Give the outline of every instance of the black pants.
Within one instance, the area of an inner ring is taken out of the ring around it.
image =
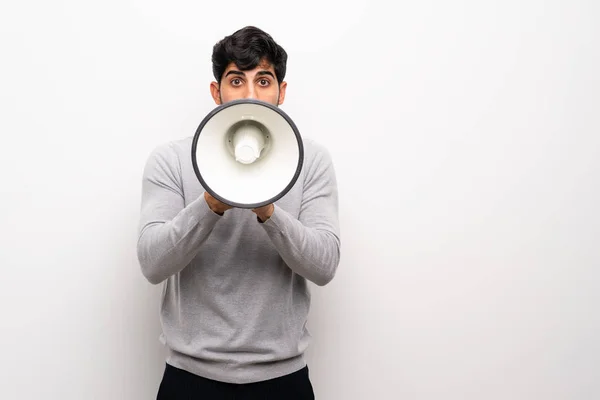
[[[288,375],[270,380],[246,384],[235,384],[220,382],[197,376],[191,373],[166,364],[164,374],[158,391],[157,400],[262,400],[315,400],[312,385],[309,378],[309,371],[307,366],[300,370]]]

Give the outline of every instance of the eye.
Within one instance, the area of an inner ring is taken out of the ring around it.
[[[259,82],[260,85],[263,86],[267,86],[271,83],[270,82],[268,79],[260,79]]]
[[[241,85],[242,82],[241,79],[237,78],[235,78],[231,80],[231,84],[234,86],[238,86]]]

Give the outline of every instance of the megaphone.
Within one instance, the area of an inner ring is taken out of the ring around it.
[[[275,202],[285,195],[295,184],[302,169],[304,158],[303,141],[298,129],[290,117],[281,109],[269,103],[254,99],[238,99],[217,106],[204,118],[197,129],[192,142],[192,163],[196,176],[207,192],[222,202],[236,208],[257,208]]]

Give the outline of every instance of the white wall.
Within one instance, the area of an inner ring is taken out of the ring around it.
[[[0,199],[1,330],[0,399],[154,399],[163,366],[158,319],[158,288],[144,281],[135,254],[141,171],[149,151],[160,142],[192,135],[203,116],[213,107],[208,90],[212,44],[245,24],[255,24],[272,33],[289,51],[288,98],[283,108],[295,119],[304,135],[318,139],[332,150],[340,184],[343,256],[338,275],[329,286],[313,289],[314,303],[310,323],[314,340],[308,357],[318,400],[408,399],[509,400],[600,399],[600,253],[600,113],[599,4],[593,1],[424,1],[386,5],[382,2],[329,3],[154,1],[40,1],[4,2],[0,8],[0,135],[1,194]]]

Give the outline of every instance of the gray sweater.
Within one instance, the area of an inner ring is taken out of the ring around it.
[[[300,369],[306,364],[304,353],[311,339],[306,324],[310,303],[308,280],[322,287],[334,278],[340,258],[340,234],[338,216],[338,196],[336,178],[330,155],[324,147],[311,140],[304,139],[305,160],[300,176],[293,188],[275,204],[273,215],[264,223],[259,223],[255,214],[249,209],[229,209],[222,217],[210,210],[203,196],[204,190],[194,173],[191,158],[192,137],[159,145],[150,155],[143,171],[141,211],[137,251],[142,273],[153,284],[163,284],[160,312],[162,328],[161,340],[167,349],[167,362],[174,366],[211,379],[235,383],[249,383],[278,377]]]

